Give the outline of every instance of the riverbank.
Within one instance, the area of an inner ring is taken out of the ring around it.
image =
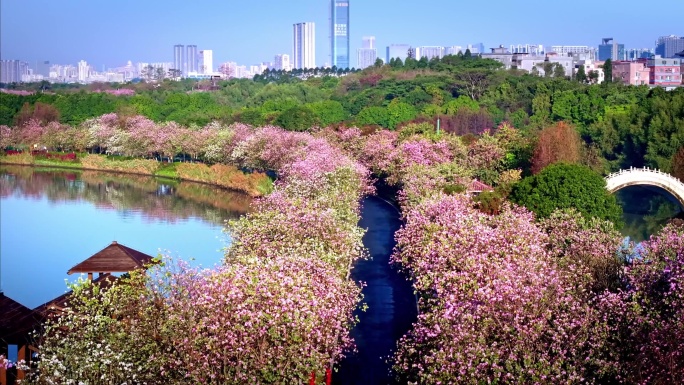
[[[75,157],[71,160],[62,160],[58,158],[43,158],[34,156],[29,153],[20,153],[0,156],[0,164],[19,165],[97,171],[105,171],[158,177],[203,183],[245,193],[253,197],[261,197],[271,192],[273,188],[273,182],[266,174],[258,172],[245,173],[231,165],[216,164],[209,166],[203,163],[195,163],[177,162],[167,163],[146,159],[118,159],[107,155],[91,154],[82,154]]]

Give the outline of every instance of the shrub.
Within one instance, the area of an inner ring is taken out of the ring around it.
[[[606,182],[601,176],[585,166],[559,163],[549,166],[536,175],[525,178],[514,185],[510,197],[513,202],[523,205],[542,218],[548,217],[557,209],[564,209],[575,208],[586,218],[594,217],[613,222],[616,226],[620,226],[622,222],[622,208],[618,204],[616,198],[606,190]]]

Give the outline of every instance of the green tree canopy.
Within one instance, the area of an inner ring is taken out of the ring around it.
[[[305,131],[317,124],[317,117],[313,110],[306,106],[295,106],[281,113],[275,121],[276,124],[288,130],[295,131]]]
[[[612,72],[612,61],[610,58],[605,61],[603,65],[604,75],[604,82],[609,83],[613,81]]]
[[[324,127],[329,126],[330,124],[342,122],[347,119],[349,115],[340,102],[332,100],[328,100],[307,104],[306,106],[312,110],[317,117],[319,124]]]
[[[544,168],[539,174],[525,178],[514,185],[509,198],[514,202],[524,206],[532,211],[540,218],[548,218],[555,209],[565,209],[574,208],[586,218],[594,217],[612,222],[618,226],[622,226],[622,208],[618,204],[615,196],[609,193],[606,188],[606,183],[602,176],[585,166],[571,164],[557,163]]]

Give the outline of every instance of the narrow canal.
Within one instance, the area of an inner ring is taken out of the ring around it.
[[[360,322],[351,332],[356,342],[358,352],[350,355],[340,363],[339,372],[333,374],[333,384],[346,385],[365,384],[370,385],[391,384],[393,379],[390,372],[391,366],[390,358],[396,348],[396,343],[409,329],[417,317],[415,299],[411,284],[405,277],[389,265],[389,258],[395,245],[394,234],[400,226],[399,212],[392,205],[377,197],[364,198],[359,226],[367,230],[363,240],[370,253],[371,259],[357,262],[350,274],[353,280],[367,284],[363,289],[364,301],[369,307],[366,311],[356,311]]]

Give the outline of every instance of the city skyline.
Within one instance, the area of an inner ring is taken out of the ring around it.
[[[98,68],[121,66],[128,61],[139,62],[173,61],[173,45],[178,44],[194,44],[201,50],[213,50],[215,64],[230,61],[253,64],[272,60],[275,54],[292,52],[292,25],[306,20],[328,27],[330,0],[304,0],[294,3],[267,0],[258,7],[239,3],[233,4],[210,0],[201,8],[183,1],[166,2],[163,10],[159,10],[159,3],[122,0],[114,7],[82,0],[71,0],[59,4],[43,0],[7,0],[0,3],[0,58],[22,60],[32,63],[48,60],[52,63],[75,63],[84,59]],[[458,4],[445,0],[429,0],[418,4],[408,3],[401,7],[388,0],[377,0],[371,3],[365,2],[354,3],[350,10],[350,18],[354,24],[350,31],[351,53],[360,48],[363,36],[376,35],[376,46],[381,50],[391,44],[408,44],[412,46],[463,46],[483,42],[486,49],[502,45],[537,43],[548,45],[587,45],[597,47],[603,37],[612,37],[627,48],[653,48],[659,36],[684,35],[679,17],[684,11],[684,3],[672,0],[667,13],[656,22],[650,22],[647,29],[635,27],[633,20],[643,19],[645,13],[638,7],[614,7],[608,4],[578,0],[573,3],[573,9],[585,9],[581,15],[581,27],[573,27],[572,21],[560,21],[557,16],[568,12],[562,6],[535,0],[519,6],[502,1],[493,1],[485,10],[477,4]],[[330,64],[329,28],[318,28],[316,34],[316,65]],[[38,10],[55,22],[32,23]],[[61,40],[51,38],[56,28],[60,31]],[[421,13],[430,18],[415,18]]]

